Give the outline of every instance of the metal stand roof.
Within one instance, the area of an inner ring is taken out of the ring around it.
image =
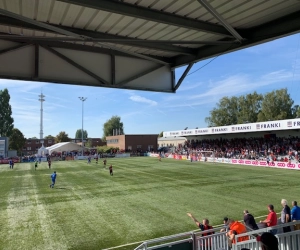
[[[255,0],[225,1],[213,0],[84,0],[0,0],[0,78],[82,85],[87,86],[105,87],[167,92],[176,92],[176,91],[195,62],[269,41],[292,34],[300,32],[300,0],[277,0],[267,1]],[[175,79],[175,68],[187,65],[186,69],[176,84]]]

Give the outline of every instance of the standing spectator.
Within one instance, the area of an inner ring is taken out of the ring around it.
[[[209,224],[209,220],[204,218],[201,224],[191,213],[187,213],[187,214],[195,223],[198,228],[202,231],[204,231],[204,232],[203,234],[202,232],[202,236],[206,236],[210,235],[215,233],[213,232],[205,232],[205,231],[206,231],[214,228],[210,225]],[[212,239],[205,238],[202,246],[203,247],[206,249],[211,249]]]
[[[201,228],[201,231],[205,231],[208,230],[213,229],[213,227],[209,225],[209,220],[207,219],[203,219],[202,223],[199,222],[191,213],[187,213],[187,214],[195,223],[200,230]],[[203,233],[203,236],[207,236],[208,235],[213,234],[213,232],[209,232],[211,233]]]
[[[291,211],[291,219],[293,222],[299,220],[300,220],[300,209],[297,205],[297,201],[292,201],[292,205],[293,207]],[[295,226],[294,224],[294,230],[299,230],[300,228],[300,224],[296,224]]]
[[[281,221],[283,224],[291,222],[291,210],[289,206],[288,207],[288,203],[287,200],[283,199],[281,201],[281,206],[282,204],[283,208],[281,212]],[[292,231],[291,230],[290,226],[286,226],[288,227],[283,227],[283,231],[284,233],[288,232]]]
[[[229,221],[228,217],[224,217],[223,222],[224,226],[225,227],[221,229],[220,232],[227,232],[229,228],[228,223],[228,219]]]
[[[257,225],[253,216],[253,215],[250,214],[248,210],[244,210],[244,222],[247,228],[249,228],[253,230],[257,230],[259,229]]]
[[[275,211],[274,210],[274,206],[272,204],[268,205],[268,207],[269,213],[267,217],[264,221],[260,221],[260,223],[265,223],[267,226],[268,227],[276,226],[277,224],[277,215]],[[271,234],[276,235],[277,231],[277,229],[273,229],[269,231],[271,232],[269,233],[273,233]]]
[[[226,233],[226,235],[228,238],[229,242],[228,242],[230,247],[231,247],[233,246],[231,245],[236,243],[235,236],[239,234],[242,234],[247,232],[245,225],[240,222],[228,219],[229,232]],[[241,237],[237,237],[237,241],[239,242],[248,240],[250,238],[247,236],[243,236]]]

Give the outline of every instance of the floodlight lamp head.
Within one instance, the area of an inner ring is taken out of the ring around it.
[[[87,98],[88,97],[78,97],[81,101],[85,101]]]

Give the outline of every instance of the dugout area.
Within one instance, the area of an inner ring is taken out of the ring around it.
[[[85,86],[117,88],[175,93],[194,64],[199,61],[266,42],[300,32],[300,2],[296,0],[249,1],[187,0],[119,0],[1,0],[0,8],[0,78],[5,79],[71,84]],[[176,75],[174,70],[182,66],[186,67],[182,74]]]

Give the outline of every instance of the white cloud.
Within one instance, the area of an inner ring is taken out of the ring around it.
[[[150,105],[153,106],[157,105],[157,102],[146,98],[138,95],[133,95],[129,97],[129,99],[135,102],[145,103]]]
[[[221,98],[225,96],[236,96],[253,91],[265,86],[274,84],[278,83],[287,82],[293,80],[300,80],[300,75],[295,73],[294,77],[292,72],[284,70],[279,70],[268,73],[256,78],[251,77],[251,75],[243,74],[233,75],[226,78],[222,80],[213,82],[210,81],[208,85],[206,90],[200,89],[205,91],[204,92],[194,91],[194,95],[178,95],[177,98],[184,101],[178,102],[167,102],[165,107],[190,107],[202,105],[204,104],[215,103]]]
[[[38,89],[42,90],[42,87],[48,85],[48,83],[40,82],[36,82],[22,81],[14,80],[0,79],[0,87],[12,88],[16,88],[19,92],[23,92],[32,94],[31,90]]]
[[[186,82],[188,83],[183,85],[185,86],[180,86],[178,90],[178,92],[185,91],[189,90],[194,89],[201,86],[202,85],[204,84],[202,83],[193,83],[195,84],[188,82]]]

